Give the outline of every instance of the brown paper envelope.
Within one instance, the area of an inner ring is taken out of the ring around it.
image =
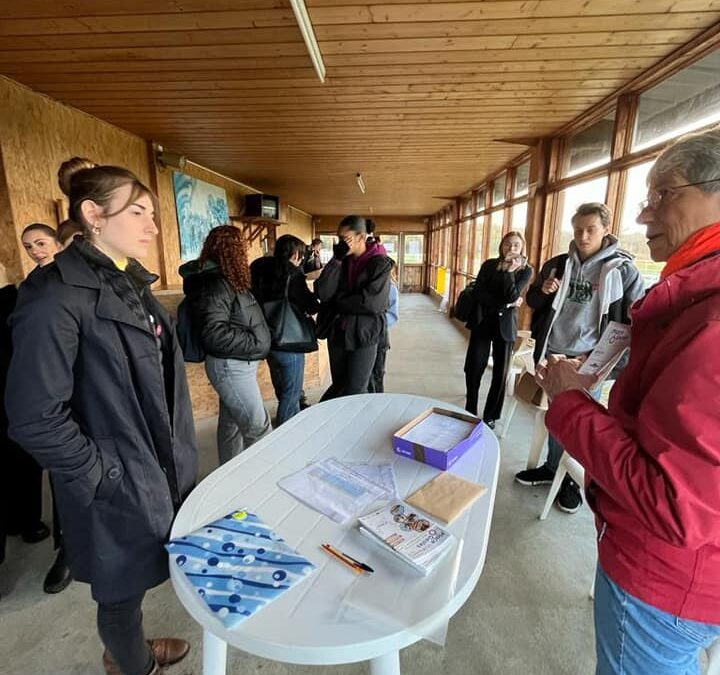
[[[473,483],[447,472],[442,472],[406,499],[407,503],[420,509],[446,523],[450,523],[456,518],[477,499],[488,490],[485,486]]]

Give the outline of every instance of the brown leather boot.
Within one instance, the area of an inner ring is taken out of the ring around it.
[[[158,638],[160,639],[148,640],[147,642],[154,655],[156,662],[156,668],[151,671],[150,675],[154,675],[162,672],[160,668],[177,663],[183,659],[188,654],[190,647],[189,642],[175,638]],[[107,675],[122,675],[122,673],[109,651],[105,650],[103,657],[103,662]]]

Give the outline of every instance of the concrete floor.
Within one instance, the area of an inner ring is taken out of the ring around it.
[[[590,675],[594,670],[592,606],[588,596],[595,565],[594,534],[590,511],[585,507],[571,517],[554,509],[545,523],[538,520],[547,488],[528,489],[513,483],[513,474],[525,466],[531,430],[531,416],[519,406],[509,435],[502,441],[502,464],[486,565],[475,592],[451,622],[444,650],[423,641],[401,652],[403,675]],[[58,596],[45,595],[41,589],[43,577],[53,558],[49,541],[31,547],[12,538],[5,563],[0,570],[0,672],[4,675],[101,675],[101,648],[95,629],[95,608],[86,585],[75,583]],[[392,332],[392,349],[388,356],[387,391],[417,393],[464,406],[463,363],[467,340],[438,310],[428,296],[404,294],[401,298],[401,319]],[[194,649],[184,662],[167,671],[169,675],[201,675],[201,632],[177,601],[169,582],[149,593],[143,607],[148,635],[174,635],[190,640]],[[292,666],[253,657],[230,649],[228,674],[296,675],[308,674],[366,675],[367,664],[325,667]],[[214,418],[198,424],[203,476],[215,467]],[[317,401],[321,391],[308,392],[310,401]]]

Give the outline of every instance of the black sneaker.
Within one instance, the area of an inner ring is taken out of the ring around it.
[[[515,481],[525,486],[535,486],[548,485],[552,484],[555,473],[544,465],[535,469],[530,469],[521,471],[515,475]]]
[[[560,488],[557,499],[558,508],[565,513],[572,514],[578,511],[583,502],[580,492],[579,486],[567,475],[563,481]]]

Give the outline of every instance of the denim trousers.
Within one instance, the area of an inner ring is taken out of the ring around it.
[[[258,361],[243,361],[235,359],[220,359],[208,355],[205,362],[206,372],[211,383],[218,394],[220,399],[217,438],[219,461],[221,465],[233,458],[272,430],[269,416],[265,408],[257,380]]]
[[[303,390],[305,354],[285,351],[271,350],[267,358],[273,386],[278,402],[278,406],[276,422],[278,426],[282,424],[300,412],[300,400]]]
[[[550,433],[548,436],[548,450],[547,459],[544,465],[554,473],[557,471],[564,449],[557,439],[555,439]],[[598,387],[588,392],[593,399],[598,400],[602,397],[602,383]]]
[[[147,675],[154,667],[155,659],[145,639],[143,631],[141,606],[144,597],[144,593],[124,601],[112,603],[99,603],[97,611],[97,623],[99,636],[124,675]]]
[[[632,596],[611,580],[598,564],[596,576],[594,612],[596,639],[597,666],[596,675],[700,675],[699,652],[705,649],[720,637],[720,625],[713,625],[681,618],[656,608]]]

